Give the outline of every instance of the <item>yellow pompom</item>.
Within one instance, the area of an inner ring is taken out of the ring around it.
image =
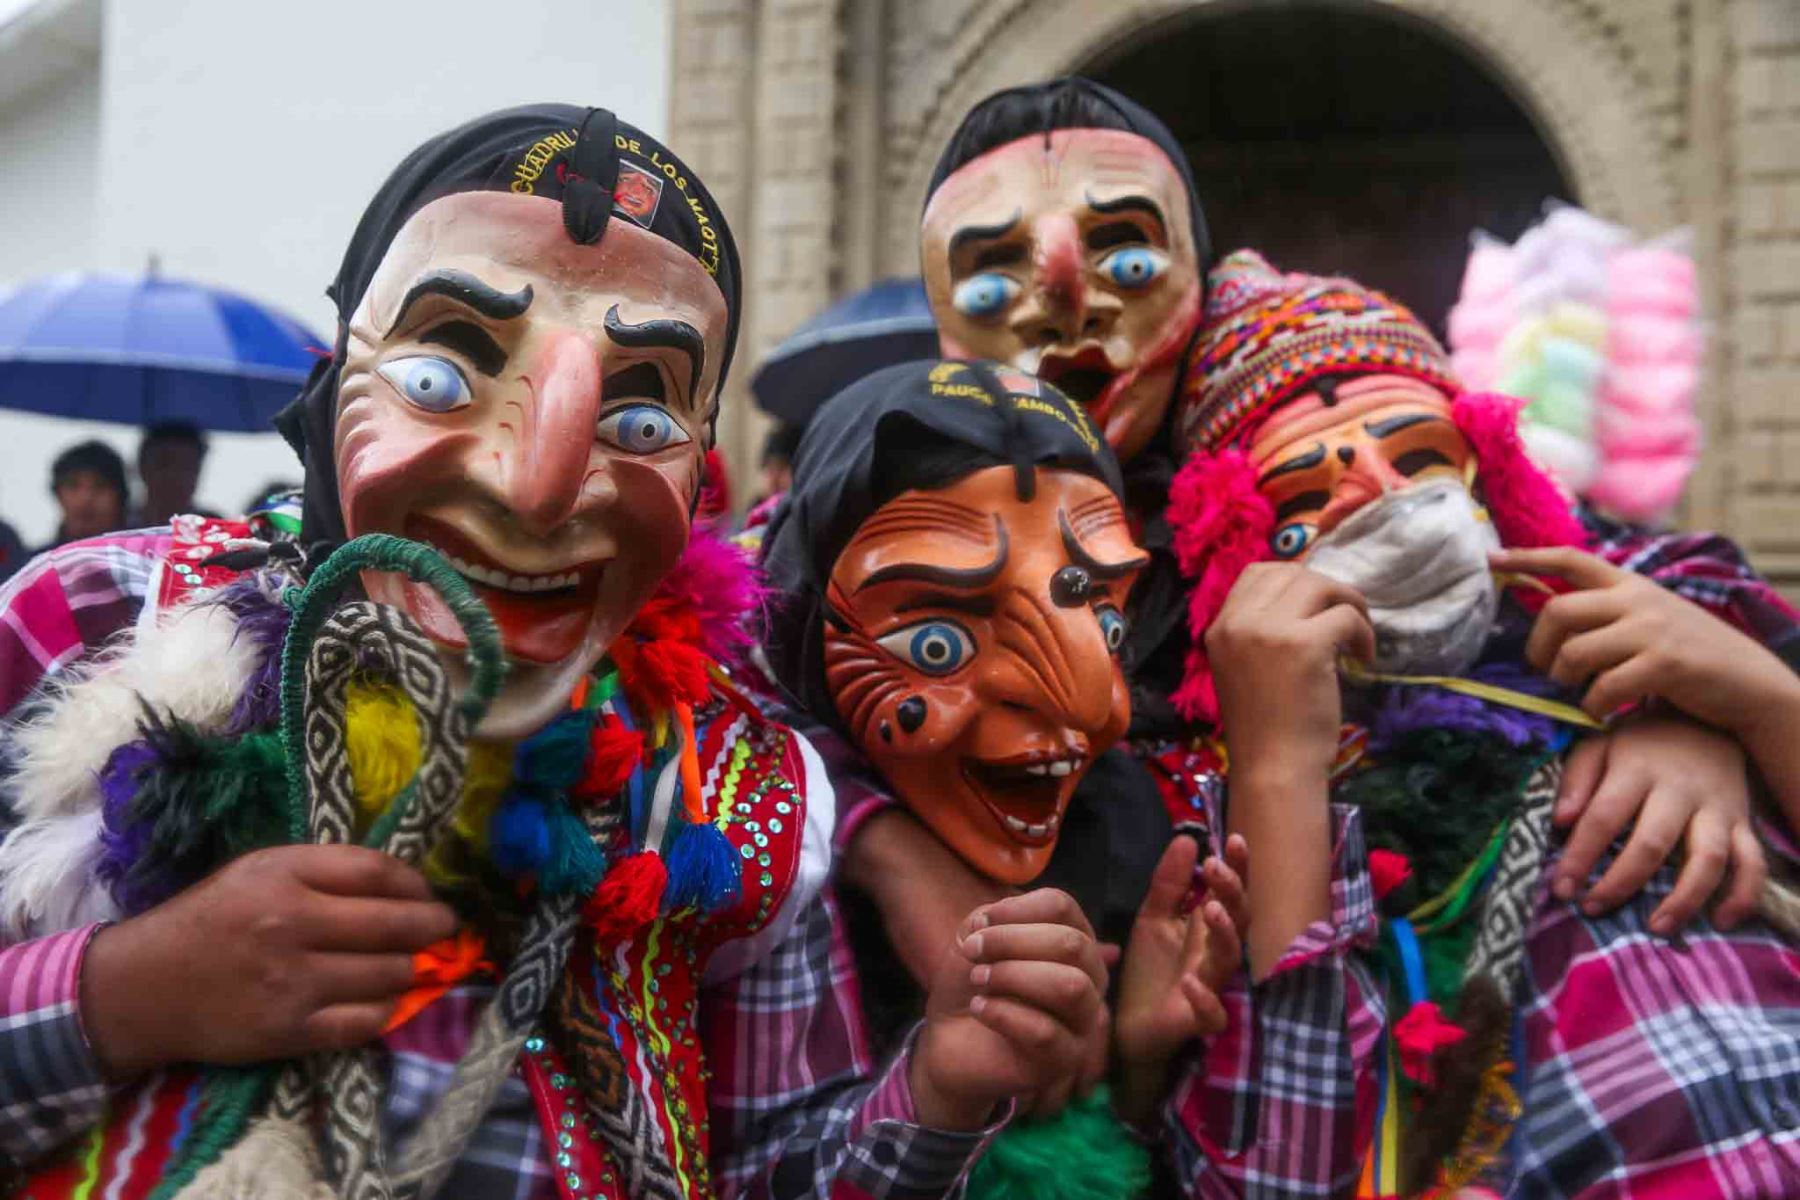
[[[422,741],[414,707],[398,688],[384,683],[353,681],[347,690],[346,727],[347,752],[358,809],[359,833],[366,832],[412,779],[422,759]],[[470,743],[462,797],[452,821],[452,832],[423,865],[428,879],[440,887],[466,883],[465,872],[456,865],[466,859],[461,848],[471,849],[478,858],[486,857],[489,822],[511,779],[513,746],[490,743]]]
[[[391,685],[357,680],[349,685],[346,702],[346,748],[362,827],[366,828],[384,811],[416,773],[422,756],[421,736],[413,706],[399,689]]]

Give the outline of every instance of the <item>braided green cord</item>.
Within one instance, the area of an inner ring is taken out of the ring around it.
[[[435,550],[424,544],[388,534],[371,534],[355,538],[335,551],[311,576],[305,588],[287,597],[294,614],[282,651],[281,680],[281,734],[287,769],[289,837],[295,843],[309,841],[309,801],[306,779],[304,745],[305,666],[313,641],[332,613],[340,593],[363,570],[398,571],[433,588],[450,609],[468,640],[471,680],[459,706],[472,727],[479,721],[498,691],[505,667],[499,632],[489,612],[461,575]],[[411,788],[402,797],[410,799]]]
[[[149,1200],[172,1200],[199,1172],[218,1160],[226,1150],[241,1137],[275,1077],[280,1064],[262,1064],[244,1068],[212,1068],[204,1078],[201,1111],[194,1128],[181,1148],[178,1160],[168,1166]]]

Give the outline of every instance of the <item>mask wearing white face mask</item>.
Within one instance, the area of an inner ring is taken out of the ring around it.
[[[1403,488],[1359,509],[1316,543],[1304,566],[1355,588],[1366,597],[1376,636],[1375,671],[1399,675],[1460,675],[1474,664],[1493,626],[1500,596],[1487,559],[1500,546],[1496,532],[1463,484],[1451,478]]]

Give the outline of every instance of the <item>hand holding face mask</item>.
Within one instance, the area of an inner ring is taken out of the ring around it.
[[[1460,675],[1474,664],[1491,630],[1498,609],[1499,592],[1489,566],[1489,555],[1500,548],[1496,532],[1462,482],[1442,477],[1416,484],[1363,506],[1315,543],[1305,562],[1309,569],[1355,589],[1365,598],[1376,641],[1372,667],[1379,672],[1396,675]]]

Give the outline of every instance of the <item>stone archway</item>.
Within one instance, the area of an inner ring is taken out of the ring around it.
[[[1643,231],[1659,231],[1679,223],[1677,176],[1654,110],[1657,100],[1601,22],[1598,3],[1560,0],[1342,0],[1346,10],[1401,15],[1428,22],[1494,75],[1531,115],[1586,207]],[[969,107],[992,90],[1075,70],[1166,21],[1177,20],[1201,8],[1226,8],[1233,0],[988,0],[964,15],[948,43],[935,47],[896,99],[912,101],[890,132],[882,263],[891,272],[916,270],[916,216],[935,156]]]

